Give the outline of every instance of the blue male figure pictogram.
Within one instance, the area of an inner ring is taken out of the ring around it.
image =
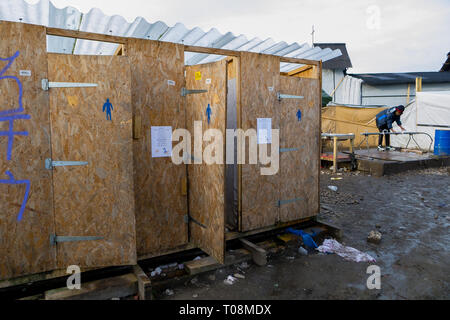
[[[301,115],[301,111],[299,108],[296,114],[298,121],[302,120],[301,119],[302,113]]]
[[[111,112],[113,109],[113,107],[109,100],[109,98],[108,97],[104,105],[103,106],[103,111],[104,113],[106,109],[106,119],[108,120],[112,120],[111,116]]]

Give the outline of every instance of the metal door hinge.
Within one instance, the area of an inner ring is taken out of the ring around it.
[[[182,88],[181,92],[181,96],[185,97],[186,95],[191,94],[205,93],[209,91],[207,90],[191,90],[184,88]]]
[[[51,88],[77,88],[92,87],[96,87],[99,85],[95,83],[86,83],[66,82],[51,82],[47,79],[42,79],[41,84],[42,84],[42,88],[44,91],[48,91],[50,87]]]
[[[104,239],[104,237],[94,236],[61,236],[53,235],[54,234],[50,235],[50,243],[51,245],[55,245],[58,243],[65,242],[69,242],[88,241],[100,240]]]
[[[292,95],[286,94],[282,94],[278,92],[277,94],[277,98],[280,102],[283,99],[302,99],[305,97],[303,96]]]
[[[297,151],[300,149],[298,148],[281,148],[280,147],[279,152],[284,152]]]
[[[300,198],[296,198],[287,200],[278,200],[277,203],[277,207],[281,207],[281,205],[282,205],[298,201],[303,200],[303,199],[301,196]]]
[[[54,161],[50,158],[46,158],[48,159],[45,159],[45,168],[49,170],[52,170],[53,167],[64,166],[73,166],[88,165],[88,162],[82,161]]]

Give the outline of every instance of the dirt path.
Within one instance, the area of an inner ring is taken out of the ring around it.
[[[409,172],[380,178],[365,176],[360,173],[343,173],[339,176],[334,176],[324,171],[321,177],[322,208],[321,219],[341,227],[343,234],[342,243],[368,253],[377,259],[376,263],[381,269],[381,290],[370,290],[365,286],[369,275],[365,273],[369,264],[365,263],[348,262],[335,255],[314,254],[307,256],[301,256],[292,245],[281,254],[270,259],[267,267],[258,267],[252,264],[244,270],[246,278],[238,280],[233,286],[222,283],[226,276],[240,270],[235,266],[198,276],[193,281],[177,287],[171,287],[175,294],[168,296],[163,294],[159,299],[343,299],[450,299],[450,178],[447,168]],[[371,244],[365,241],[370,230],[379,230],[382,234],[381,244]],[[328,189],[329,185],[338,186],[337,192]],[[341,177],[344,179],[332,181],[330,177]]]

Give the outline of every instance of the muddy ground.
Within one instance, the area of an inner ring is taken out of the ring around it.
[[[370,290],[366,287],[368,263],[349,262],[334,254],[311,254],[305,257],[299,254],[295,243],[288,246],[283,252],[270,256],[267,266],[260,267],[250,263],[248,268],[242,268],[237,265],[203,274],[183,284],[167,288],[173,291],[172,296],[163,292],[156,298],[163,299],[317,299],[450,299],[450,176],[447,168],[408,172],[379,178],[365,175],[359,172],[345,172],[335,175],[324,169],[321,176],[321,213],[319,217],[322,221],[331,223],[341,228],[343,235],[341,242],[346,245],[368,253],[377,259],[376,263],[381,269],[381,290]],[[379,230],[383,236],[380,244],[367,243],[367,236],[371,230]],[[232,285],[223,284],[224,279],[235,271],[245,275],[245,279],[240,279]],[[338,186],[337,192],[328,189],[329,185]],[[342,180],[331,180],[332,177],[342,178]]]

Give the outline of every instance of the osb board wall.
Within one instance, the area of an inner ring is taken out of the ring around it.
[[[216,148],[220,148],[221,156],[214,151],[213,155],[218,157],[221,164],[207,164],[204,158],[201,164],[188,164],[189,192],[189,212],[191,219],[189,224],[190,232],[190,240],[221,263],[224,263],[225,245],[224,235],[225,229],[225,169],[224,165],[225,157],[226,100],[227,77],[226,59],[213,63],[186,67],[186,89],[207,89],[207,93],[194,94],[186,96],[186,117],[187,127],[190,132],[194,143],[194,121],[201,121],[203,133],[209,129],[217,130],[222,134],[223,144],[219,140]],[[203,141],[203,150],[212,146],[214,138],[209,141]],[[200,158],[202,153],[191,151],[195,158]],[[208,112],[211,116],[208,122]],[[209,105],[210,113],[206,110]]]
[[[151,126],[171,126],[173,131],[177,128],[185,128],[185,112],[184,99],[181,95],[181,90],[184,85],[184,53],[183,46],[177,44],[137,39],[129,39],[127,51],[131,67],[131,79],[133,114],[141,121],[140,128],[134,128],[141,134],[133,140],[134,180],[136,211],[137,252],[139,257],[148,254],[157,254],[184,244],[188,243],[188,226],[183,217],[187,214],[187,197],[182,191],[182,185],[186,178],[186,166],[173,164],[170,157],[152,158],[151,149]]]
[[[320,83],[318,79],[313,79],[284,76],[280,76],[280,93],[303,96],[303,99],[284,99],[278,103],[280,115],[280,149],[295,149],[287,152],[280,152],[279,187],[281,201],[289,201],[280,204],[280,222],[287,222],[317,215],[319,210],[319,168],[320,110],[321,106],[318,95]],[[299,122],[298,111],[301,113]]]
[[[50,139],[48,94],[41,87],[41,79],[47,78],[46,32],[44,27],[0,21],[0,101],[0,132],[11,131],[27,133],[27,135],[16,135],[9,137],[3,132],[0,136],[0,247],[0,280],[23,275],[47,271],[55,268],[55,249],[49,245],[50,234],[54,233],[51,172],[44,168],[45,158],[50,158]],[[23,90],[21,99],[23,111],[15,110],[20,108],[19,81]],[[7,159],[8,142],[12,143],[10,160]],[[18,218],[22,204],[24,209],[20,222]],[[29,183],[28,200],[25,199],[27,183]],[[12,176],[7,175],[8,170]],[[20,70],[26,70],[21,74]],[[26,114],[25,118],[19,119]]]
[[[56,235],[61,236],[98,236],[104,239],[91,241],[64,242],[57,244],[57,261],[59,267],[64,268],[73,264],[88,267],[95,266],[126,265],[136,263],[133,175],[132,142],[132,114],[130,81],[131,75],[127,57],[109,56],[88,56],[48,54],[49,80],[58,82],[98,83],[96,88],[50,88],[50,107],[52,151],[52,160],[75,161],[88,161],[86,166],[54,167],[53,172]],[[103,110],[108,98],[112,105],[111,120],[107,120],[107,112]]]
[[[272,118],[272,129],[279,129],[279,113],[276,109],[278,103],[276,94],[279,89],[279,78],[280,60],[278,57],[253,53],[241,52],[240,75],[241,114],[242,128],[244,131],[250,129],[257,130],[257,118]],[[278,183],[278,174],[261,176],[260,168],[268,165],[252,164],[248,164],[248,138],[246,144],[246,164],[241,165],[241,178],[242,182],[241,199],[241,232],[275,224],[278,219],[278,213],[277,202],[279,198]],[[271,148],[268,147],[269,153]]]

